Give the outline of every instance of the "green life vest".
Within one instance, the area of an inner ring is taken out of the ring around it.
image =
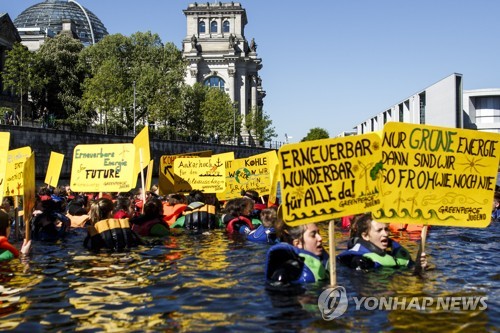
[[[298,255],[304,259],[304,263],[310,270],[313,274],[315,279],[315,281],[325,280],[329,278],[329,275],[324,265],[315,257],[309,254],[300,252]],[[327,264],[328,266],[328,261]]]
[[[367,253],[363,254],[363,257],[366,257],[377,263],[378,263],[382,266],[387,267],[401,267],[401,266],[405,267],[409,265],[411,258],[407,250],[401,248],[396,252],[394,256],[389,254],[382,255],[372,252]]]

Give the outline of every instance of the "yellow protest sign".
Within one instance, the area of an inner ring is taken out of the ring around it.
[[[206,193],[219,193],[225,190],[225,161],[219,157],[211,156],[213,157],[181,158],[174,159],[174,174],[185,181],[195,190],[200,190]]]
[[[24,219],[26,226],[26,233],[25,237],[28,241],[30,238],[30,224],[31,216],[35,203],[36,186],[35,177],[35,153],[33,153],[25,160],[23,167],[23,181],[24,185],[23,202],[23,213]]]
[[[374,217],[382,221],[411,224],[423,224],[468,227],[485,227],[490,223],[492,206],[500,155],[500,134],[462,129],[389,122],[385,125],[382,143],[382,164],[378,171],[383,181],[381,192],[383,196],[383,204],[380,210],[374,211]]]
[[[7,165],[5,173],[4,192],[4,196],[18,196],[23,195],[24,188],[23,184],[24,184],[23,178],[24,164],[26,160],[32,153],[30,146],[20,148],[8,151],[7,161]]]
[[[380,203],[378,184],[373,172],[381,158],[381,137],[374,133],[369,134],[304,142],[295,144],[287,144],[281,147],[278,153],[281,173],[281,186],[283,218],[286,223],[293,226],[324,221],[335,218],[364,212],[376,208]]]
[[[9,148],[10,134],[9,132],[0,132],[0,186],[2,186],[2,188],[5,181],[5,177],[7,162],[8,152]],[[4,191],[0,191],[0,201],[3,199],[3,195]]]
[[[271,186],[269,195],[268,200],[268,207],[278,204],[278,196],[279,176],[280,173],[279,164],[277,164],[274,169],[274,170],[271,181]]]
[[[149,164],[148,165],[147,173],[146,178],[146,183],[145,187],[147,191],[148,190],[151,189],[152,183],[152,178],[153,170],[154,160],[150,160]]]
[[[150,152],[149,133],[148,126],[145,126],[138,135],[137,134],[133,141],[136,150],[135,157],[136,155],[135,163],[134,167],[136,176],[142,170],[151,159]],[[135,187],[137,178],[137,176],[134,180],[133,187]]]
[[[56,187],[58,186],[58,182],[63,163],[64,158],[64,154],[62,154],[55,152],[51,151],[49,162],[47,170],[45,179],[45,183],[51,186]]]
[[[254,155],[250,157],[226,162],[226,188],[224,192],[216,194],[219,200],[229,200],[234,198],[241,197],[241,191],[254,190],[258,192],[260,196],[266,195],[270,193],[272,172],[274,172],[274,168],[278,162],[277,156],[275,151],[270,151],[265,153]]]
[[[174,162],[176,158],[189,157],[209,157],[213,155],[211,150],[206,151],[202,151],[186,153],[175,155],[165,155],[161,156],[160,160],[159,173],[159,191],[160,195],[164,195],[172,193],[184,192],[188,192],[192,189],[190,185],[186,182],[178,177],[175,176],[174,170]]]
[[[128,191],[133,188],[136,182],[137,175],[134,171],[135,147],[132,143],[119,143],[121,144],[85,145],[78,145],[74,148],[72,164],[71,181],[71,189],[76,192],[119,192]]]

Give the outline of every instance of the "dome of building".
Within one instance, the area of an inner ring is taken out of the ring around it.
[[[107,30],[103,24],[97,16],[74,0],[46,0],[46,1],[36,4],[26,9],[13,21],[17,29],[24,28],[31,28],[36,27],[50,30],[57,34],[63,29],[63,21],[71,20],[74,25],[77,37],[86,45],[90,45],[99,41],[108,34]]]

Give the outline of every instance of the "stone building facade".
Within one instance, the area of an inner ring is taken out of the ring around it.
[[[237,2],[225,3],[219,2],[215,3],[192,3],[183,11],[186,17],[187,27],[187,32],[182,44],[183,57],[188,61],[185,82],[191,86],[198,82],[210,86],[219,88],[227,92],[235,106],[235,110],[243,117],[262,106],[265,93],[262,87],[259,71],[262,67],[262,60],[258,57],[256,40],[248,41],[245,35],[245,26],[247,22],[246,10]],[[243,136],[249,136],[244,131]]]

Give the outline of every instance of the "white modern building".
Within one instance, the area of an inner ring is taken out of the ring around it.
[[[500,89],[479,89],[477,90],[468,90],[463,92],[463,106],[466,117],[464,122],[467,128],[475,128],[482,131],[500,133]]]
[[[382,130],[385,124],[390,121],[418,124],[424,124],[447,127],[463,128],[462,74],[455,73],[390,107],[371,118],[364,121],[355,127],[356,133],[359,134]]]
[[[188,62],[185,82],[191,86],[198,82],[214,87],[218,87],[228,93],[235,106],[242,117],[262,106],[265,92],[262,88],[259,71],[262,67],[262,61],[257,54],[257,45],[253,39],[249,42],[245,35],[245,26],[247,22],[246,10],[238,3],[207,2],[190,4],[187,9],[183,11],[186,17],[187,31],[182,47],[184,59]]]

